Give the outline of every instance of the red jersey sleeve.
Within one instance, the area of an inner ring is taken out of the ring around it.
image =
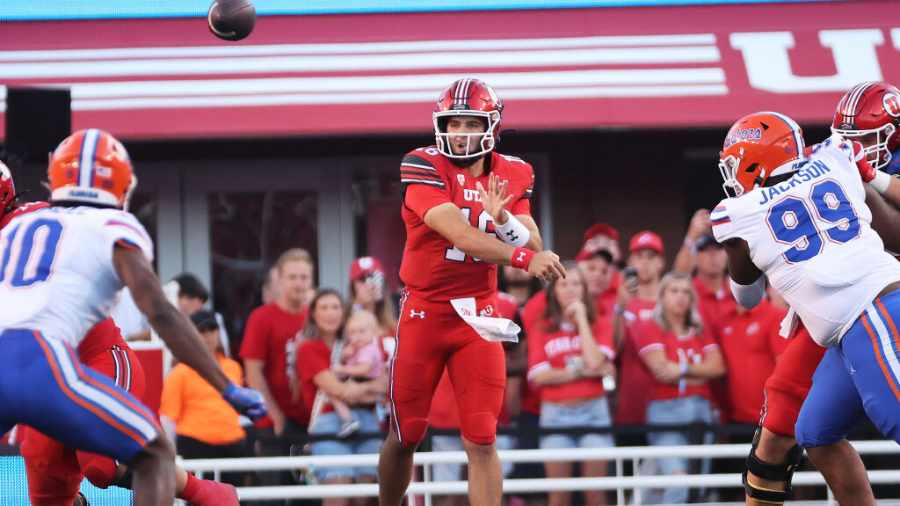
[[[636,348],[640,354],[656,349],[665,351],[665,343],[663,337],[663,332],[653,320],[646,320],[644,321],[636,321],[630,328],[630,334],[634,341]]]
[[[314,379],[320,372],[330,369],[330,351],[326,345],[321,341],[317,340],[310,340],[302,343],[297,352],[297,363],[298,375],[301,381],[312,383]]]
[[[616,355],[615,352],[615,346],[613,338],[613,325],[612,318],[603,316],[598,316],[592,327],[593,337],[600,349],[609,360],[614,360]]]
[[[714,335],[709,329],[705,328],[701,334],[698,338],[702,351],[704,355],[713,350],[719,350],[720,348],[718,342],[714,336]]]
[[[404,204],[420,218],[424,218],[426,212],[436,206],[448,202],[452,202],[448,187],[441,173],[425,151],[415,150],[404,156],[400,165],[401,192]]]
[[[241,346],[240,353],[241,358],[248,359],[265,360],[268,356],[268,344],[269,326],[261,307],[254,310],[250,315],[247,322]]]
[[[528,367],[527,378],[530,381],[534,375],[551,368],[549,358],[546,353],[545,346],[548,336],[545,330],[545,322],[542,320],[534,325],[529,331],[527,336],[528,352]]]
[[[521,195],[510,208],[510,212],[514,215],[531,215],[531,199],[534,187],[535,178],[533,168],[529,163],[524,163],[525,168],[522,169],[524,176],[522,180],[521,188],[517,189],[521,192]]]

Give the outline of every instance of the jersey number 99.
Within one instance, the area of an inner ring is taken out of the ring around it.
[[[826,180],[812,186],[809,201],[793,196],[787,197],[771,207],[767,217],[767,221],[776,241],[783,244],[792,244],[783,254],[788,262],[797,263],[809,260],[819,254],[824,248],[825,239],[838,243],[844,243],[859,236],[860,227],[857,214],[853,208],[842,187],[835,180]],[[831,225],[823,230],[817,226],[813,213],[821,220]],[[809,211],[811,202],[813,211]]]

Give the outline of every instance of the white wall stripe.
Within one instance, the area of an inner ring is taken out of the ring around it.
[[[67,386],[77,394],[91,401],[137,432],[147,440],[154,440],[158,435],[156,428],[146,420],[122,404],[116,399],[80,379],[63,344],[57,340],[50,338],[43,338],[49,346],[62,370],[63,378]]]
[[[448,52],[408,54],[399,57],[395,55],[343,56],[283,56],[207,59],[176,59],[124,60],[41,63],[9,63],[0,65],[0,80],[55,78],[134,76],[144,75],[165,76],[170,75],[249,74],[263,72],[312,72],[390,70],[417,69],[488,68],[612,64],[634,64],[714,63],[720,61],[719,49],[714,46],[691,47],[587,49],[509,51],[505,52],[489,51],[473,53]]]
[[[886,327],[885,323],[876,308],[871,304],[866,307],[865,311],[876,330],[882,349],[886,351],[883,355],[886,359],[890,370],[897,384],[900,385],[900,363],[898,360],[897,354],[892,352],[893,348],[891,341],[891,336]],[[874,350],[874,352],[879,353],[879,350]]]
[[[78,82],[47,86],[69,86],[74,99],[113,98],[147,96],[225,95],[271,93],[319,93],[428,90],[435,98],[439,90],[460,77],[457,73],[380,75],[374,76],[220,79],[164,80],[106,82]],[[492,72],[479,74],[479,78],[499,89],[544,87],[557,88],[568,86],[646,84],[708,84],[725,82],[725,74],[722,68],[705,67],[701,68],[602,69],[544,72],[537,71],[519,72]],[[0,101],[5,93],[5,88],[0,87]]]
[[[48,61],[188,57],[218,57],[319,54],[360,54],[445,51],[452,50],[486,50],[567,48],[590,47],[626,47],[692,45],[716,45],[716,36],[711,33],[701,34],[633,36],[605,36],[511,39],[448,40],[436,40],[393,42],[339,43],[321,44],[278,44],[237,46],[149,47],[92,49],[44,50],[0,51],[0,61]]]
[[[430,91],[406,93],[301,95],[268,95],[246,96],[149,98],[81,100],[73,101],[72,107],[74,111],[154,108],[261,106],[322,104],[371,104],[429,102],[434,100],[434,93]],[[579,87],[554,89],[504,90],[504,99],[573,99],[626,97],[725,96],[729,90],[723,83],[709,85],[667,86],[595,87]]]

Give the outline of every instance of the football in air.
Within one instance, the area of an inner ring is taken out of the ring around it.
[[[256,13],[254,5],[248,0],[214,0],[210,6],[208,13],[208,28],[218,38],[229,41],[237,41],[245,38],[251,33],[255,25]]]

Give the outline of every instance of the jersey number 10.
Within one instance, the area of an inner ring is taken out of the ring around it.
[[[13,287],[26,287],[47,280],[51,274],[53,262],[55,258],[58,244],[62,231],[62,226],[58,221],[42,218],[25,225],[22,239],[18,246],[16,243],[22,224],[18,224],[9,234],[0,261],[0,284],[8,283]],[[7,280],[7,271],[10,264],[14,266],[12,270],[12,276]]]
[[[860,231],[858,216],[841,186],[835,180],[826,180],[812,186],[810,195],[813,211],[806,200],[791,196],[785,198],[770,208],[767,221],[777,242],[794,245],[783,253],[788,262],[795,263],[806,261],[818,255],[824,248],[824,237],[836,243],[844,243],[857,237]],[[816,224],[813,212],[819,219],[833,225],[823,231]]]
[[[464,262],[466,258],[466,254],[461,250],[454,246],[445,250],[445,258],[448,260],[460,262]],[[483,209],[478,219],[478,228],[483,232],[488,232],[487,228],[489,223],[493,221],[491,215]],[[466,222],[470,222],[471,208],[460,208],[462,214]],[[473,257],[473,260],[480,261],[479,259]]]

